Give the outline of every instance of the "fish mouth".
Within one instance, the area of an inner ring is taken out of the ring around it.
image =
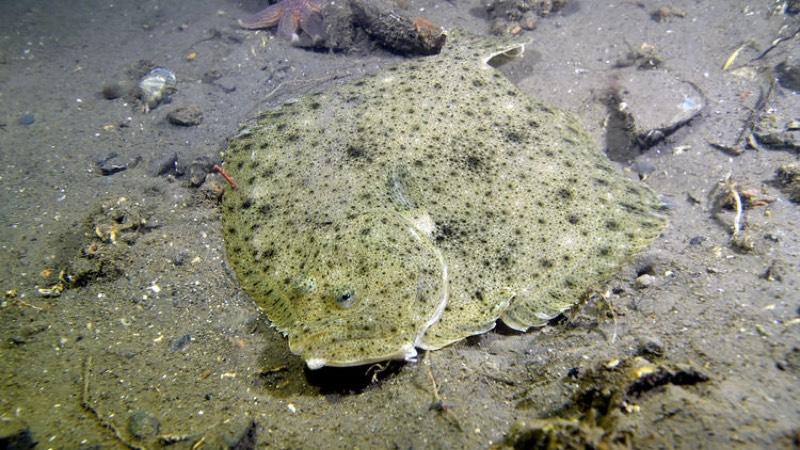
[[[307,367],[311,370],[317,370],[326,367],[350,367],[366,365],[377,363],[389,360],[394,360],[415,361],[418,354],[417,350],[412,344],[400,348],[397,352],[387,354],[373,357],[373,358],[353,360],[342,360],[338,361],[328,360],[324,358],[308,358],[305,360]]]
[[[531,42],[514,42],[495,50],[489,54],[482,58],[482,65],[484,69],[497,68],[512,60],[521,59],[524,55],[525,47]]]

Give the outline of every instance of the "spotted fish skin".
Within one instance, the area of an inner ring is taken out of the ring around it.
[[[523,45],[482,40],[454,33],[440,55],[413,60],[323,93],[306,97],[263,114],[226,149],[226,167],[239,183],[239,189],[226,193],[223,206],[223,225],[228,257],[243,287],[288,338],[291,350],[304,358],[310,367],[359,365],[386,359],[413,359],[417,348],[433,350],[493,328],[498,318],[519,331],[538,326],[577,303],[590,290],[596,288],[658,235],[666,223],[657,196],[645,185],[622,175],[583,131],[574,116],[527,97],[487,62],[494,57],[519,55]]]

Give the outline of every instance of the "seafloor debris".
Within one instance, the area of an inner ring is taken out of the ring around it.
[[[128,249],[144,233],[159,226],[152,217],[148,209],[122,196],[121,198],[104,202],[94,207],[77,229],[61,237],[61,246],[57,249],[59,264],[64,269],[59,277],[60,290],[78,286],[83,286],[97,279],[112,279],[122,274],[127,258]]]
[[[595,448],[622,449],[634,448],[634,435],[631,429],[623,424],[625,416],[640,411],[651,397],[665,392],[659,388],[666,385],[679,386],[691,386],[710,380],[707,375],[689,366],[680,365],[654,364],[640,356],[622,360],[614,359],[586,372],[578,377],[577,383],[580,387],[567,404],[546,418],[514,424],[503,442],[493,448],[497,450],[522,448],[573,449]]]
[[[660,7],[651,13],[651,18],[658,22],[664,22],[669,20],[673,18],[683,18],[687,16],[686,12],[677,8],[673,6],[665,6]]]
[[[137,96],[141,101],[144,112],[147,112],[154,108],[167,99],[176,91],[177,81],[175,74],[168,69],[161,67],[156,67],[146,74],[139,82]]]
[[[627,162],[637,156],[639,152],[653,146],[692,121],[704,109],[706,102],[705,97],[695,84],[680,79],[668,71],[660,70],[626,72],[625,83],[618,82],[610,87],[606,102],[609,112],[609,116],[607,124],[609,141],[613,141],[613,145],[609,145],[609,157],[619,162]],[[652,105],[662,105],[653,109]]]
[[[402,54],[421,54],[428,55],[438,53],[445,43],[446,35],[442,28],[423,17],[409,18],[385,7],[381,7],[379,2],[354,0],[350,3],[354,14],[355,23],[361,27],[374,39],[385,47]]]
[[[733,211],[734,216],[731,220],[731,242],[735,248],[744,251],[750,251],[754,249],[754,243],[746,229],[745,210],[770,205],[775,199],[755,189],[742,187],[729,176],[719,181],[710,194],[711,214],[720,223],[725,224],[723,217],[723,211]]]
[[[269,28],[278,25],[277,35],[290,40],[296,46],[305,47],[328,48],[338,50],[349,49],[357,38],[358,30],[367,35],[389,50],[406,55],[420,54],[425,55],[438,53],[445,41],[447,35],[441,27],[422,17],[412,18],[398,12],[385,0],[349,0],[333,2],[324,2],[317,0],[283,0],[239,22],[241,26],[248,29]]]
[[[616,61],[615,66],[617,68],[621,68],[635,66],[640,69],[653,69],[661,66],[663,59],[657,52],[655,46],[644,41],[638,48],[629,47],[628,52],[621,58]]]
[[[789,197],[792,202],[800,203],[800,164],[794,163],[786,164],[779,167],[777,171],[778,180],[782,189]]]
[[[315,46],[324,39],[322,7],[322,0],[281,0],[264,9],[239,21],[241,28],[249,29],[270,28],[276,26],[278,35],[302,46]],[[308,41],[301,45],[300,40]]]
[[[99,158],[94,161],[96,167],[102,176],[109,176],[135,167],[140,163],[142,158],[139,156],[131,159],[126,163],[119,163],[115,161],[119,155],[115,152],[111,152],[104,157]]]
[[[569,0],[491,0],[485,5],[491,21],[490,29],[495,34],[520,34],[525,30],[529,30],[535,28],[538,17],[545,17],[564,8]]]
[[[199,125],[203,120],[203,112],[197,105],[187,105],[178,107],[170,111],[167,115],[168,122],[174,125],[187,127]]]
[[[768,113],[760,116],[760,120],[756,123],[752,130],[752,134],[755,138],[758,144],[771,149],[778,150],[787,150],[800,152],[800,125],[797,120],[793,119],[788,120],[776,113]]]

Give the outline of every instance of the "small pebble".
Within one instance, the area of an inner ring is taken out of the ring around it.
[[[18,124],[27,126],[28,125],[32,125],[35,121],[35,117],[34,115],[29,113],[30,114],[25,114],[18,118]]]
[[[109,176],[114,174],[128,169],[128,164],[118,164],[111,162],[118,156],[115,152],[111,152],[109,155],[104,158],[96,160],[95,163],[97,167],[100,171],[103,176]]]
[[[635,279],[635,283],[638,288],[646,288],[651,286],[655,284],[656,278],[652,275],[648,274],[644,274]]]

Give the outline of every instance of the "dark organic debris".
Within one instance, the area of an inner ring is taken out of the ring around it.
[[[640,356],[621,361],[614,360],[589,370],[579,376],[577,382],[581,387],[566,405],[547,417],[529,422],[515,423],[505,440],[494,449],[578,449],[593,448],[624,449],[635,448],[632,431],[621,425],[623,417],[638,408],[637,403],[647,402],[648,396],[662,392],[658,388],[668,385],[681,386],[690,386],[709,381],[708,376],[689,366],[654,365]]]
[[[659,387],[670,384],[678,386],[693,385],[704,382],[709,380],[708,376],[693,368],[687,366],[673,369],[669,369],[662,367],[656,367],[653,372],[644,373],[639,377],[634,382],[627,386],[625,393],[627,398],[638,397]]]

